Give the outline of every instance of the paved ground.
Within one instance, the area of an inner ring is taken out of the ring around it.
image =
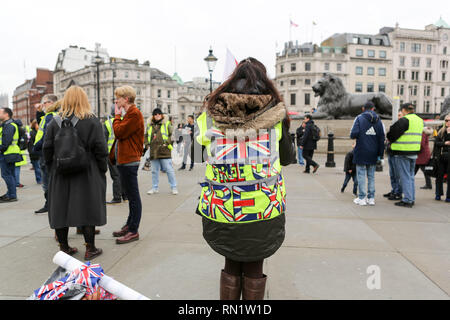
[[[322,166],[316,175],[305,175],[299,166],[294,165],[283,169],[288,193],[286,239],[282,248],[264,264],[268,278],[266,299],[450,299],[450,204],[434,201],[433,191],[417,190],[417,205],[412,209],[394,207],[393,202],[383,199],[382,194],[389,190],[387,170],[376,175],[376,207],[358,207],[352,203],[351,185],[343,195],[339,192],[344,176],[342,170],[344,156],[336,156],[337,168],[324,168],[325,157],[318,155]],[[203,167],[199,166],[192,172],[177,173],[180,195],[170,195],[166,175],[161,175],[160,194],[151,196],[145,195],[151,184],[151,173],[140,171],[139,177],[143,202],[143,214],[140,232],[141,241],[121,246],[116,245],[111,233],[121,227],[127,216],[127,204],[108,206],[108,221],[97,238],[97,244],[105,253],[93,261],[102,265],[106,273],[152,299],[218,299],[220,270],[223,266],[224,259],[212,251],[202,238],[201,218],[193,213],[199,192],[197,184],[203,173]],[[0,205],[0,299],[25,299],[56,269],[51,259],[58,249],[48,224],[48,215],[37,216],[32,212],[43,205],[41,188],[33,182],[33,172],[25,168],[22,172],[22,182],[27,187],[17,192],[21,202]],[[79,248],[80,252],[75,257],[81,260],[84,254],[83,239],[72,227],[69,237],[70,244]],[[380,289],[368,290],[367,279],[377,276],[366,272],[371,265],[379,268]],[[416,179],[418,187],[425,183],[420,172]],[[0,195],[5,192],[4,183],[0,180]],[[110,183],[107,198],[111,198]]]

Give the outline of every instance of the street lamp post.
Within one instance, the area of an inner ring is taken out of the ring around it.
[[[112,76],[112,102],[113,106],[115,103],[115,95],[114,93],[115,89],[115,85],[114,81],[116,74],[116,66],[115,61],[113,61],[111,62]]]
[[[214,70],[216,63],[218,59],[213,55],[213,51],[211,47],[210,46],[209,55],[203,60],[206,62],[210,76],[210,94],[212,91],[212,74]]]
[[[97,55],[94,59],[94,62],[96,66],[97,82],[97,110],[98,114],[97,115],[100,120],[100,89],[99,70],[99,66],[102,61],[102,58],[98,55],[98,51],[97,53]]]

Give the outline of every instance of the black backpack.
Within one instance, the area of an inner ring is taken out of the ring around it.
[[[88,153],[77,133],[76,126],[79,120],[77,117],[73,116],[72,119],[62,119],[58,115],[53,118],[60,128],[55,137],[54,150],[54,157],[56,168],[56,172],[63,175],[79,173],[87,170],[89,163]]]
[[[320,128],[318,126],[314,124],[311,129],[312,135],[312,140],[315,141],[319,141],[321,137],[320,136]]]
[[[19,136],[18,145],[21,151],[22,150],[26,150],[28,147],[28,137],[26,133],[26,131],[23,126],[18,126]]]

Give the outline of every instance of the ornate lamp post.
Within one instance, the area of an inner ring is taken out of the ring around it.
[[[212,74],[214,70],[216,63],[218,59],[213,55],[213,51],[211,47],[210,46],[209,55],[203,60],[206,62],[210,76],[210,94],[212,91]]]

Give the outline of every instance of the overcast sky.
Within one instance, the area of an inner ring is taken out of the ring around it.
[[[300,26],[292,29],[292,40],[297,40],[301,43],[313,40],[317,43],[336,32],[350,32],[375,34],[382,26],[394,26],[397,21],[401,27],[422,29],[427,25],[435,22],[441,17],[450,23],[450,6],[448,0],[399,0],[354,1],[346,0],[316,0],[310,1],[290,0],[228,0],[224,1],[206,0],[173,0],[155,1],[133,0],[120,1],[80,0],[75,1],[29,0],[1,0],[0,8],[0,93],[8,93],[11,101],[14,88],[35,76],[36,67],[54,69],[58,53],[72,44],[94,50],[96,41],[107,49],[110,56],[151,61],[151,65],[171,75],[175,72],[175,46],[177,73],[186,81],[198,76],[209,76],[204,60],[211,45],[218,60],[213,79],[222,81],[227,46],[238,60],[251,56],[265,63],[270,76],[274,76],[275,55],[289,39],[289,19]],[[317,24],[313,29],[313,21]]]

